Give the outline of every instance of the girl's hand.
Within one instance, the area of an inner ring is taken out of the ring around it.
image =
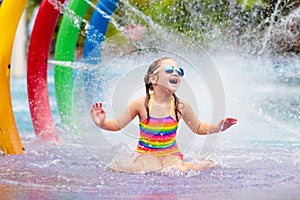
[[[220,131],[224,131],[233,125],[237,123],[237,119],[233,118],[226,118],[222,119],[219,123]]]
[[[97,103],[93,104],[91,111],[91,115],[94,122],[97,126],[102,127],[106,118],[106,113],[103,109],[101,101],[100,103],[95,102]]]

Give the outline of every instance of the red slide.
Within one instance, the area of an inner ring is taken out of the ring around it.
[[[47,78],[47,61],[49,53],[52,38],[59,14],[59,10],[61,6],[64,2],[64,0],[52,1],[54,3],[49,3],[49,0],[43,0],[40,6],[35,22],[30,39],[28,50],[27,69],[27,81],[28,97],[31,116],[33,125],[36,135],[47,141],[52,142],[58,142],[59,138],[56,132],[52,115],[49,102]]]

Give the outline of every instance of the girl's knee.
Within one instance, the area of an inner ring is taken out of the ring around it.
[[[173,155],[169,155],[171,156],[168,156],[162,159],[161,162],[164,168],[165,167],[175,165],[182,164],[182,160],[180,156]]]
[[[162,169],[162,165],[160,160],[159,160],[157,156],[151,155],[145,155],[137,157],[133,164],[135,167],[137,172],[147,172],[160,170]]]

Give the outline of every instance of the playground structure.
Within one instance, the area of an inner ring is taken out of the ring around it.
[[[40,5],[29,42],[27,60],[27,85],[29,106],[33,125],[36,135],[47,141],[55,142],[59,141],[50,108],[48,92],[47,75],[47,70],[48,66],[47,61],[50,49],[50,45],[58,17],[64,5],[64,0],[43,0]],[[13,44],[16,31],[19,21],[28,1],[29,0],[4,0],[0,9],[0,86],[0,150],[8,154],[21,154],[24,150],[20,136],[17,129],[13,111],[10,90],[11,57]],[[57,65],[56,64],[54,73],[56,94],[58,108],[62,124],[72,127],[73,119],[73,108],[72,104],[74,83],[73,78],[73,69]],[[90,28],[86,36],[84,52],[85,57],[97,46],[104,41],[106,32],[110,18],[117,6],[118,0],[99,0],[91,19],[90,24]],[[62,61],[74,61],[74,53],[79,33],[80,25],[75,26],[69,15],[63,14],[63,18],[59,30],[55,50],[55,60]],[[89,0],[71,0],[66,9],[77,17],[83,18],[89,6]],[[101,36],[96,43],[93,39],[97,33]]]

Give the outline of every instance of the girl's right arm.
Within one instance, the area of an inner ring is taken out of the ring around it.
[[[100,128],[111,131],[117,131],[123,128],[135,118],[139,113],[139,109],[142,103],[141,98],[137,100],[133,101],[122,114],[115,119],[106,119],[106,113],[104,109],[103,108],[102,103],[97,103],[93,104],[91,111],[91,116],[95,124]]]

